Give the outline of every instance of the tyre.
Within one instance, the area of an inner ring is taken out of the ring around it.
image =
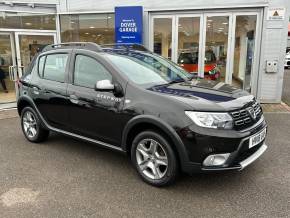
[[[40,121],[38,116],[34,109],[30,107],[26,107],[22,110],[21,115],[21,124],[22,130],[27,140],[28,140],[31,142],[41,142],[47,139],[49,135],[49,131],[43,128]]]
[[[144,131],[137,135],[133,141],[131,149],[131,158],[132,162],[136,169],[138,173],[145,182],[151,185],[160,187],[168,185],[174,182],[178,174],[178,162],[174,151],[168,140],[160,134],[154,131]]]

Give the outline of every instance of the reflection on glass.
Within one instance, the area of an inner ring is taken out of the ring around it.
[[[207,17],[206,30],[206,37],[205,58],[204,62],[205,66],[204,73],[205,77],[214,80],[218,80],[225,81],[227,53],[228,45],[228,37],[229,17],[225,16],[217,16],[211,17]]]
[[[9,66],[13,65],[11,45],[10,36],[9,34],[0,34],[0,85],[1,83],[0,90],[0,104],[5,103],[11,102],[15,102],[16,101],[15,88],[14,82],[9,78]]]
[[[172,19],[170,18],[155,18],[154,21],[154,44],[153,42],[154,48],[154,52],[161,55],[166,58],[171,59],[172,33]]]
[[[0,12],[0,28],[7,28],[14,29],[12,28],[19,29],[28,29],[47,30],[55,30],[56,28],[55,15],[50,15],[36,14],[17,12]]]
[[[61,31],[61,38],[62,42],[80,41],[83,42],[94,42],[98,44],[103,44],[114,43],[115,39],[115,35],[114,30],[115,26],[114,21],[114,14],[84,14],[80,15],[60,15]]]
[[[191,73],[198,73],[198,62],[199,46],[200,18],[198,17],[181,17],[183,18],[179,18],[178,31],[178,64],[182,67],[187,71]]]
[[[255,34],[256,24],[256,15],[242,15],[236,17],[235,41],[234,60],[234,67],[232,77],[232,83],[236,86],[244,89],[250,92],[251,90],[251,78],[253,61],[255,44],[254,45],[255,38],[256,32]]]
[[[53,44],[54,43],[54,39],[53,36],[33,35],[20,35],[19,37],[20,55],[21,59],[21,63],[25,71],[26,68],[31,61],[34,56],[38,51],[38,50],[43,48],[44,47],[49,44]]]

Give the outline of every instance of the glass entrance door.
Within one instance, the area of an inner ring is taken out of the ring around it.
[[[1,34],[0,32],[0,109],[4,108],[8,105],[15,104],[11,107],[15,106],[16,96],[15,88],[16,89],[15,83],[16,69],[15,71],[16,65],[15,52],[14,47],[13,34],[11,33],[6,33],[2,32]]]
[[[54,33],[40,33],[34,32],[36,33],[24,32],[16,32],[15,35],[16,51],[17,55],[18,71],[19,77],[21,77],[25,71],[27,67],[36,53],[47,45],[56,43],[56,34]]]
[[[153,17],[152,22],[152,29],[151,31],[153,35],[152,34],[151,41],[151,50],[160,55],[171,60],[175,60],[174,59],[172,55],[174,54],[172,43],[173,45],[172,39],[173,39],[172,35],[174,31],[174,21],[172,16],[166,16],[160,15],[162,16],[157,16]]]
[[[203,48],[204,50],[204,76],[206,78],[214,80],[217,80],[228,83],[229,65],[228,55],[229,51],[230,37],[229,38],[230,33],[231,15],[207,15],[204,30],[205,28],[205,43]]]
[[[252,92],[253,74],[254,67],[256,54],[257,26],[258,16],[254,12],[250,14],[244,14],[242,15],[238,14],[234,16],[235,26],[234,35],[233,40],[234,38],[233,47],[234,49],[231,83],[237,87],[241,88],[249,92]]]

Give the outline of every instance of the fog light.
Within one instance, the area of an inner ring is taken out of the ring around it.
[[[231,153],[226,153],[224,154],[218,154],[210,155],[203,161],[203,165],[206,166],[220,166],[224,164],[227,160],[230,154]]]

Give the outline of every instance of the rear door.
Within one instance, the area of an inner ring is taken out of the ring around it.
[[[32,80],[32,94],[35,103],[37,107],[41,114],[48,123],[50,125],[56,128],[65,130],[69,130],[68,123],[68,115],[67,111],[68,99],[67,93],[68,69],[70,58],[70,51],[60,51],[52,53],[40,56],[37,67],[37,72]]]
[[[70,125],[74,133],[115,145],[119,145],[121,140],[122,132],[124,126],[127,121],[127,115],[123,114],[124,96],[116,97],[112,91],[99,92],[94,89],[96,82],[102,80],[109,80],[119,84],[124,89],[124,84],[116,78],[116,76],[105,65],[103,59],[91,52],[82,50],[77,50],[73,56],[71,63],[71,84],[68,84],[68,95],[70,99],[69,106],[69,115]]]

